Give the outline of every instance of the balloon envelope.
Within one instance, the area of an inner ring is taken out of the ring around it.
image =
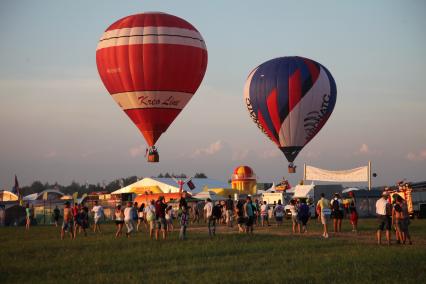
[[[205,43],[200,33],[187,21],[172,15],[156,12],[128,16],[117,21],[106,29],[97,46],[96,59],[99,74],[106,88],[116,102],[140,130],[149,146],[153,146],[174,120],[189,101],[198,88],[204,76],[207,65],[207,51]]]
[[[245,103],[252,119],[257,125],[279,148],[284,154],[289,162],[293,162],[300,151],[319,131],[324,125],[333,111],[336,101],[336,84],[330,72],[322,65],[310,59],[299,57],[282,57],[270,60],[256,67],[248,76],[244,90]]]

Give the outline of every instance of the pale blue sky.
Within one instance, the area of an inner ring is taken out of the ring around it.
[[[301,178],[303,162],[328,169],[350,168],[366,164],[369,159],[378,175],[375,184],[389,184],[398,179],[426,180],[426,102],[424,90],[426,63],[426,1],[123,1],[6,1],[0,3],[0,167],[0,188],[11,188],[15,172],[24,186],[35,179],[59,183],[109,181],[122,176],[149,176],[165,171],[190,174],[202,171],[214,178],[226,180],[238,164],[251,165],[261,181],[278,181],[286,172],[287,161],[251,121],[243,103],[242,92],[246,77],[251,70],[262,62],[278,56],[297,55],[311,58],[325,65],[332,72],[337,84],[337,102],[333,115],[321,132],[302,152],[296,160],[300,170],[290,178],[293,183]],[[142,154],[145,143],[138,131],[111,99],[98,76],[95,61],[96,43],[108,25],[125,16],[144,11],[163,11],[186,19],[200,31],[207,43],[209,62],[206,75],[200,89],[168,131],[159,139],[161,162],[157,165],[147,164]]]

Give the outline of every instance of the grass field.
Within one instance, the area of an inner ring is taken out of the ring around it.
[[[344,233],[338,236],[331,235],[331,239],[321,239],[320,225],[311,220],[309,235],[293,236],[290,232],[290,225],[287,220],[284,227],[255,228],[255,235],[251,236],[238,234],[235,229],[219,228],[217,238],[209,239],[205,226],[193,226],[188,233],[188,241],[177,241],[178,232],[172,233],[167,241],[150,241],[145,230],[128,239],[122,238],[117,240],[113,238],[114,225],[103,225],[103,235],[90,233],[88,237],[78,236],[76,240],[60,240],[58,228],[47,226],[32,227],[29,232],[25,232],[23,227],[0,228],[0,283],[56,283],[60,282],[109,283],[190,283],[237,283],[241,282],[272,283],[373,283],[425,283],[426,275],[426,220],[414,220],[410,227],[414,244],[410,246],[406,245],[376,246],[374,239],[376,224],[375,220],[360,220],[360,233],[351,233],[348,221],[344,220]]]

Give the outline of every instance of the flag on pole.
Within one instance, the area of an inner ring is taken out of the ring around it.
[[[16,194],[18,197],[19,200],[20,198],[20,191],[18,179],[16,174],[15,176],[15,179],[13,188],[12,189],[12,193]]]
[[[195,185],[192,180],[189,180],[187,183],[187,184],[190,189],[191,190],[195,189],[196,186]]]
[[[44,201],[48,199],[48,193],[46,190],[43,194],[43,199]]]

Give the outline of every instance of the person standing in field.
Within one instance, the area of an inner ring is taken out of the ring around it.
[[[189,208],[186,206],[182,206],[181,208],[180,223],[181,227],[180,228],[179,239],[181,240],[185,240],[186,238],[186,230],[189,223]]]
[[[78,227],[79,232],[80,234],[82,230],[84,234],[84,236],[87,236],[86,228],[88,227],[87,224],[88,217],[86,214],[86,212],[83,206],[80,205],[78,208],[79,208],[79,211],[77,215],[77,226],[75,226],[75,230],[74,235],[76,238],[76,232]]]
[[[320,219],[323,226],[323,235],[321,235],[325,238],[327,238],[329,237],[328,232],[328,221],[330,217],[331,213],[330,207],[330,203],[328,199],[326,199],[324,193],[321,193],[321,199],[318,201],[317,206],[319,208],[320,214]]]
[[[167,227],[167,231],[169,232],[173,232],[174,229],[173,224],[173,220],[174,216],[173,209],[171,205],[169,205],[166,209],[166,213],[165,215]],[[181,206],[181,208],[185,207],[186,206]]]
[[[69,202],[66,202],[65,205],[63,212],[63,223],[61,229],[61,240],[65,239],[64,238],[65,232],[69,232],[70,234],[71,239],[73,239],[74,238],[73,233],[72,218],[72,213]]]
[[[26,230],[29,230],[30,229],[31,221],[31,213],[30,208],[28,203],[27,202],[25,210],[26,214]]]
[[[155,212],[156,211],[155,206],[155,201],[153,200],[151,200],[149,205],[146,206],[144,210],[144,217],[147,222],[149,226],[149,229],[150,239],[153,239],[154,236],[156,215]]]
[[[74,203],[71,209],[73,218],[74,232],[74,237],[76,237],[76,234],[77,228],[79,225],[77,221],[77,217],[79,212],[78,204],[76,203]]]
[[[396,202],[392,210],[392,223],[396,228],[398,243],[402,242],[402,244],[405,244],[407,239],[409,240],[409,244],[412,244],[410,236],[408,232],[409,219],[409,215],[408,210],[406,204],[403,199],[400,195],[394,194],[398,196],[396,196]]]
[[[349,203],[349,208],[350,220],[352,227],[352,232],[357,232],[358,216],[357,210],[356,207],[356,201],[354,193],[351,190],[349,193],[350,198]]]
[[[299,231],[300,229],[302,233],[307,233],[307,223],[309,219],[310,216],[309,207],[306,203],[306,199],[302,199],[298,208],[298,215]]]
[[[281,198],[279,201],[278,199],[278,203],[273,210],[274,212],[275,220],[276,218],[277,227],[281,226],[283,222],[284,212],[284,207],[281,202]]]
[[[245,216],[244,211],[244,203],[242,200],[238,200],[235,210],[237,218],[237,222],[239,231],[239,233],[244,233],[245,231],[244,225],[246,224]]]
[[[267,226],[270,226],[269,221],[269,215],[268,217],[269,211],[269,207],[266,201],[263,201],[263,203],[260,207],[261,223],[261,225],[263,228],[266,222]]]
[[[104,215],[104,211],[102,206],[100,205],[98,205],[98,201],[95,201],[92,211],[94,214],[94,224],[93,231],[95,234],[97,230],[100,234],[101,232],[100,223],[101,219]]]
[[[247,221],[246,224],[246,233],[249,234],[253,234],[253,227],[255,216],[255,207],[252,203],[251,197],[249,196],[248,196],[244,205],[244,214]]]
[[[161,195],[155,204],[155,211],[157,223],[156,236],[156,240],[158,240],[160,231],[161,229],[162,233],[163,239],[167,239],[167,225],[165,217],[166,213],[167,204],[166,204],[163,196],[162,197]]]
[[[211,199],[209,198],[207,198],[204,208],[204,213],[205,219],[206,219],[208,224],[208,228],[209,236],[212,237],[215,235],[215,229],[216,221],[212,214],[213,212],[213,204]]]
[[[85,230],[89,229],[89,208],[85,205],[87,204],[83,204],[82,208],[84,213],[83,224],[83,228],[87,229]]]
[[[55,209],[53,211],[53,215],[54,223],[56,227],[58,226],[60,214],[60,210],[59,210],[58,206],[55,206]]]
[[[228,227],[233,227],[233,223],[234,207],[234,203],[231,197],[231,195],[228,195],[228,199],[227,199],[225,204],[226,214],[226,223]]]
[[[121,236],[122,234],[122,230],[124,223],[124,212],[121,207],[121,205],[117,205],[117,206],[114,213],[115,217],[115,222],[117,230],[116,231],[115,238],[117,238]]]
[[[292,231],[294,235],[296,232],[300,233],[300,226],[298,216],[298,210],[296,204],[296,200],[294,199],[293,198],[290,202],[289,209],[291,214],[292,226]]]
[[[335,233],[341,232],[342,221],[343,217],[343,209],[342,211],[343,202],[338,193],[335,193],[334,197],[331,201],[331,208],[332,210],[331,215],[333,219],[334,234]]]
[[[254,202],[252,200],[250,203],[252,207],[253,211],[253,224],[257,226],[259,226],[261,225],[261,221],[260,206],[258,199],[255,199]]]
[[[139,227],[140,227],[143,222],[144,224],[146,229],[147,226],[146,223],[144,219],[144,211],[145,205],[143,202],[140,207],[138,209],[138,220],[137,227],[136,231],[139,231]]]
[[[133,203],[132,217],[133,221],[134,231],[138,231],[135,229],[137,228],[138,220],[138,203],[136,202]]]
[[[401,196],[399,196],[402,209],[402,212],[404,217],[403,221],[404,235],[403,243],[404,245],[407,239],[409,243],[409,245],[412,245],[411,237],[409,233],[410,217],[409,215],[407,202],[404,200],[403,200]]]
[[[202,201],[200,201],[198,202],[194,204],[193,203],[191,207],[192,211],[191,209],[193,216],[192,224],[197,223],[198,225],[200,218],[200,210],[198,204],[200,202]]]
[[[35,218],[35,213],[34,204],[31,204],[30,209],[30,225],[31,223]]]
[[[124,210],[124,222],[126,226],[127,229],[126,236],[129,238],[132,232],[134,231],[135,227],[134,219],[135,209],[131,202],[130,201],[127,203],[127,207]]]
[[[385,229],[386,233],[386,237],[387,243],[389,246],[391,243],[390,233],[391,227],[391,213],[392,215],[391,205],[388,201],[388,192],[384,191],[381,198],[377,200],[376,205],[376,212],[378,220],[379,225],[376,234],[377,240],[377,244],[380,245],[381,243],[381,234],[384,229]]]
[[[223,206],[221,202],[216,202],[218,203],[214,205],[213,208],[212,214],[215,221],[215,225],[221,223],[222,220],[223,222],[223,215],[224,217],[223,210],[224,210]]]

